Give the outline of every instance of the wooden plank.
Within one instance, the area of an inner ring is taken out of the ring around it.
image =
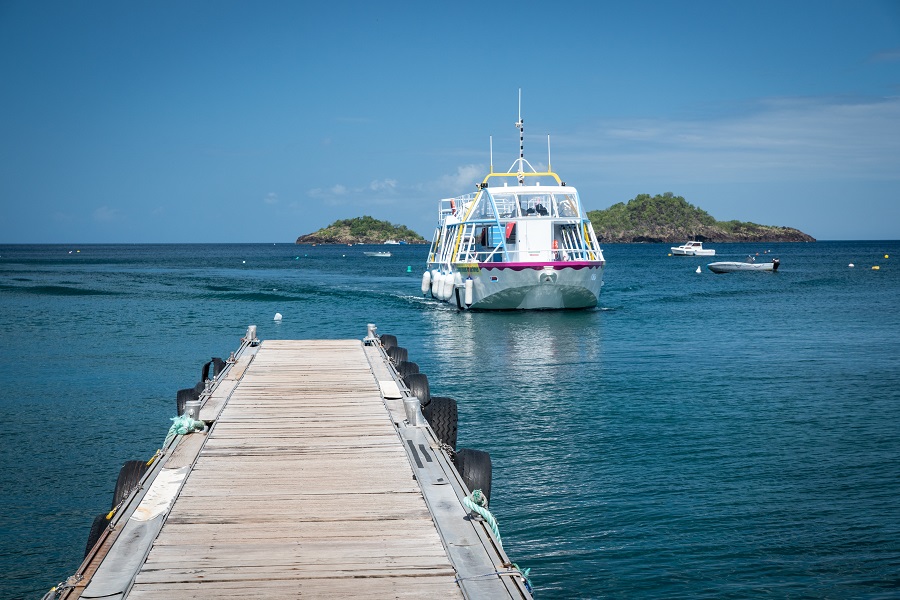
[[[226,380],[239,380],[243,375],[250,363],[253,359],[253,355],[243,355],[232,365],[225,377]]]
[[[199,452],[201,447],[207,436],[207,432],[195,432],[181,437],[175,450],[166,462],[164,468],[169,469],[176,469],[191,465]]]
[[[217,419],[227,399],[237,385],[237,380],[231,380],[227,378],[218,384],[213,393],[202,405],[199,416],[199,420],[208,421],[213,421]]]

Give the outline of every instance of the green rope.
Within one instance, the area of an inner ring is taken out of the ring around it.
[[[495,518],[487,508],[488,502],[486,498],[480,489],[475,489],[471,495],[464,498],[463,502],[469,510],[478,514],[483,517],[490,527],[495,537],[498,544],[502,547],[502,541],[497,522]]]
[[[187,415],[183,415],[171,419],[173,423],[168,432],[164,443],[163,448],[167,447],[171,440],[178,435],[184,435],[196,431],[201,431],[205,426],[204,422],[195,420]]]
[[[502,547],[502,541],[496,519],[487,508],[488,500],[480,489],[476,489],[468,496],[463,499],[463,503],[469,510],[478,514],[487,522],[493,533],[498,544]],[[496,571],[493,573],[475,577],[495,575],[514,574],[522,577],[526,588],[530,594],[533,590],[531,582],[529,578],[530,568],[523,570],[515,563],[509,563],[504,565],[510,570],[504,572]]]

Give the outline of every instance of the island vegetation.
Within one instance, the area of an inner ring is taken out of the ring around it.
[[[414,244],[428,243],[422,236],[402,225],[395,225],[389,222],[376,219],[370,216],[363,216],[350,219],[339,220],[324,228],[312,233],[298,237],[295,243],[300,244],[382,244],[389,240]]]
[[[692,205],[683,198],[669,192],[652,197],[642,193],[626,203],[617,203],[604,210],[589,211],[587,214],[601,243],[665,242],[672,243],[693,240],[704,242],[814,242],[814,238],[794,228],[762,225],[750,222],[732,221],[718,221],[703,210]]]
[[[779,226],[772,226],[740,221],[718,221],[705,211],[687,202],[683,197],[668,192],[654,196],[642,193],[626,203],[617,203],[604,210],[590,210],[587,214],[601,243],[633,243],[637,242],[680,243],[690,240],[705,242],[814,242],[814,238],[794,228]],[[296,244],[381,244],[390,240],[415,244],[429,243],[422,236],[403,225],[397,225],[368,216],[339,220],[320,230],[297,238]]]

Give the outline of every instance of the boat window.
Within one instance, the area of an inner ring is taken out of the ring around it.
[[[476,204],[468,214],[466,218],[468,220],[493,219],[494,215],[489,198],[491,196],[487,193],[482,193],[478,195],[478,199]]]
[[[577,200],[574,194],[556,194],[554,199],[555,199],[557,203],[558,213],[560,217],[578,217],[578,209]]]
[[[516,208],[517,208],[516,199],[514,194],[507,193],[493,194],[498,214],[500,218],[514,218],[518,216]]]
[[[522,215],[527,217],[532,216],[550,216],[550,211],[552,207],[551,194],[542,193],[540,194],[519,194],[519,208]]]

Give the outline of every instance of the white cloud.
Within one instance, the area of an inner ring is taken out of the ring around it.
[[[310,197],[318,199],[330,200],[338,197],[347,195],[348,189],[344,184],[335,184],[327,188],[316,188],[310,189],[307,193]]]
[[[273,205],[278,203],[278,194],[273,192],[269,192],[263,200],[265,204]]]
[[[877,63],[882,62],[900,62],[900,47],[882,50],[871,55],[869,62]]]
[[[865,179],[900,180],[900,97],[865,101],[806,99],[783,99],[766,101],[754,112],[734,117],[707,120],[605,122],[589,139],[578,135],[557,145],[566,156],[564,162],[591,165],[618,180],[663,180],[674,183],[689,181],[757,181],[819,179]]]
[[[119,219],[121,212],[119,209],[109,207],[104,205],[95,209],[92,216],[95,221],[100,222],[113,222]]]
[[[483,166],[472,164],[468,164],[457,167],[456,172],[443,175],[435,181],[425,185],[424,187],[429,190],[434,190],[440,195],[444,197],[448,197],[471,191],[475,191],[475,186],[482,181],[487,172],[487,168]]]
[[[386,179],[382,180],[377,180],[370,182],[369,189],[373,191],[394,191],[397,187],[397,181],[392,179]]]

